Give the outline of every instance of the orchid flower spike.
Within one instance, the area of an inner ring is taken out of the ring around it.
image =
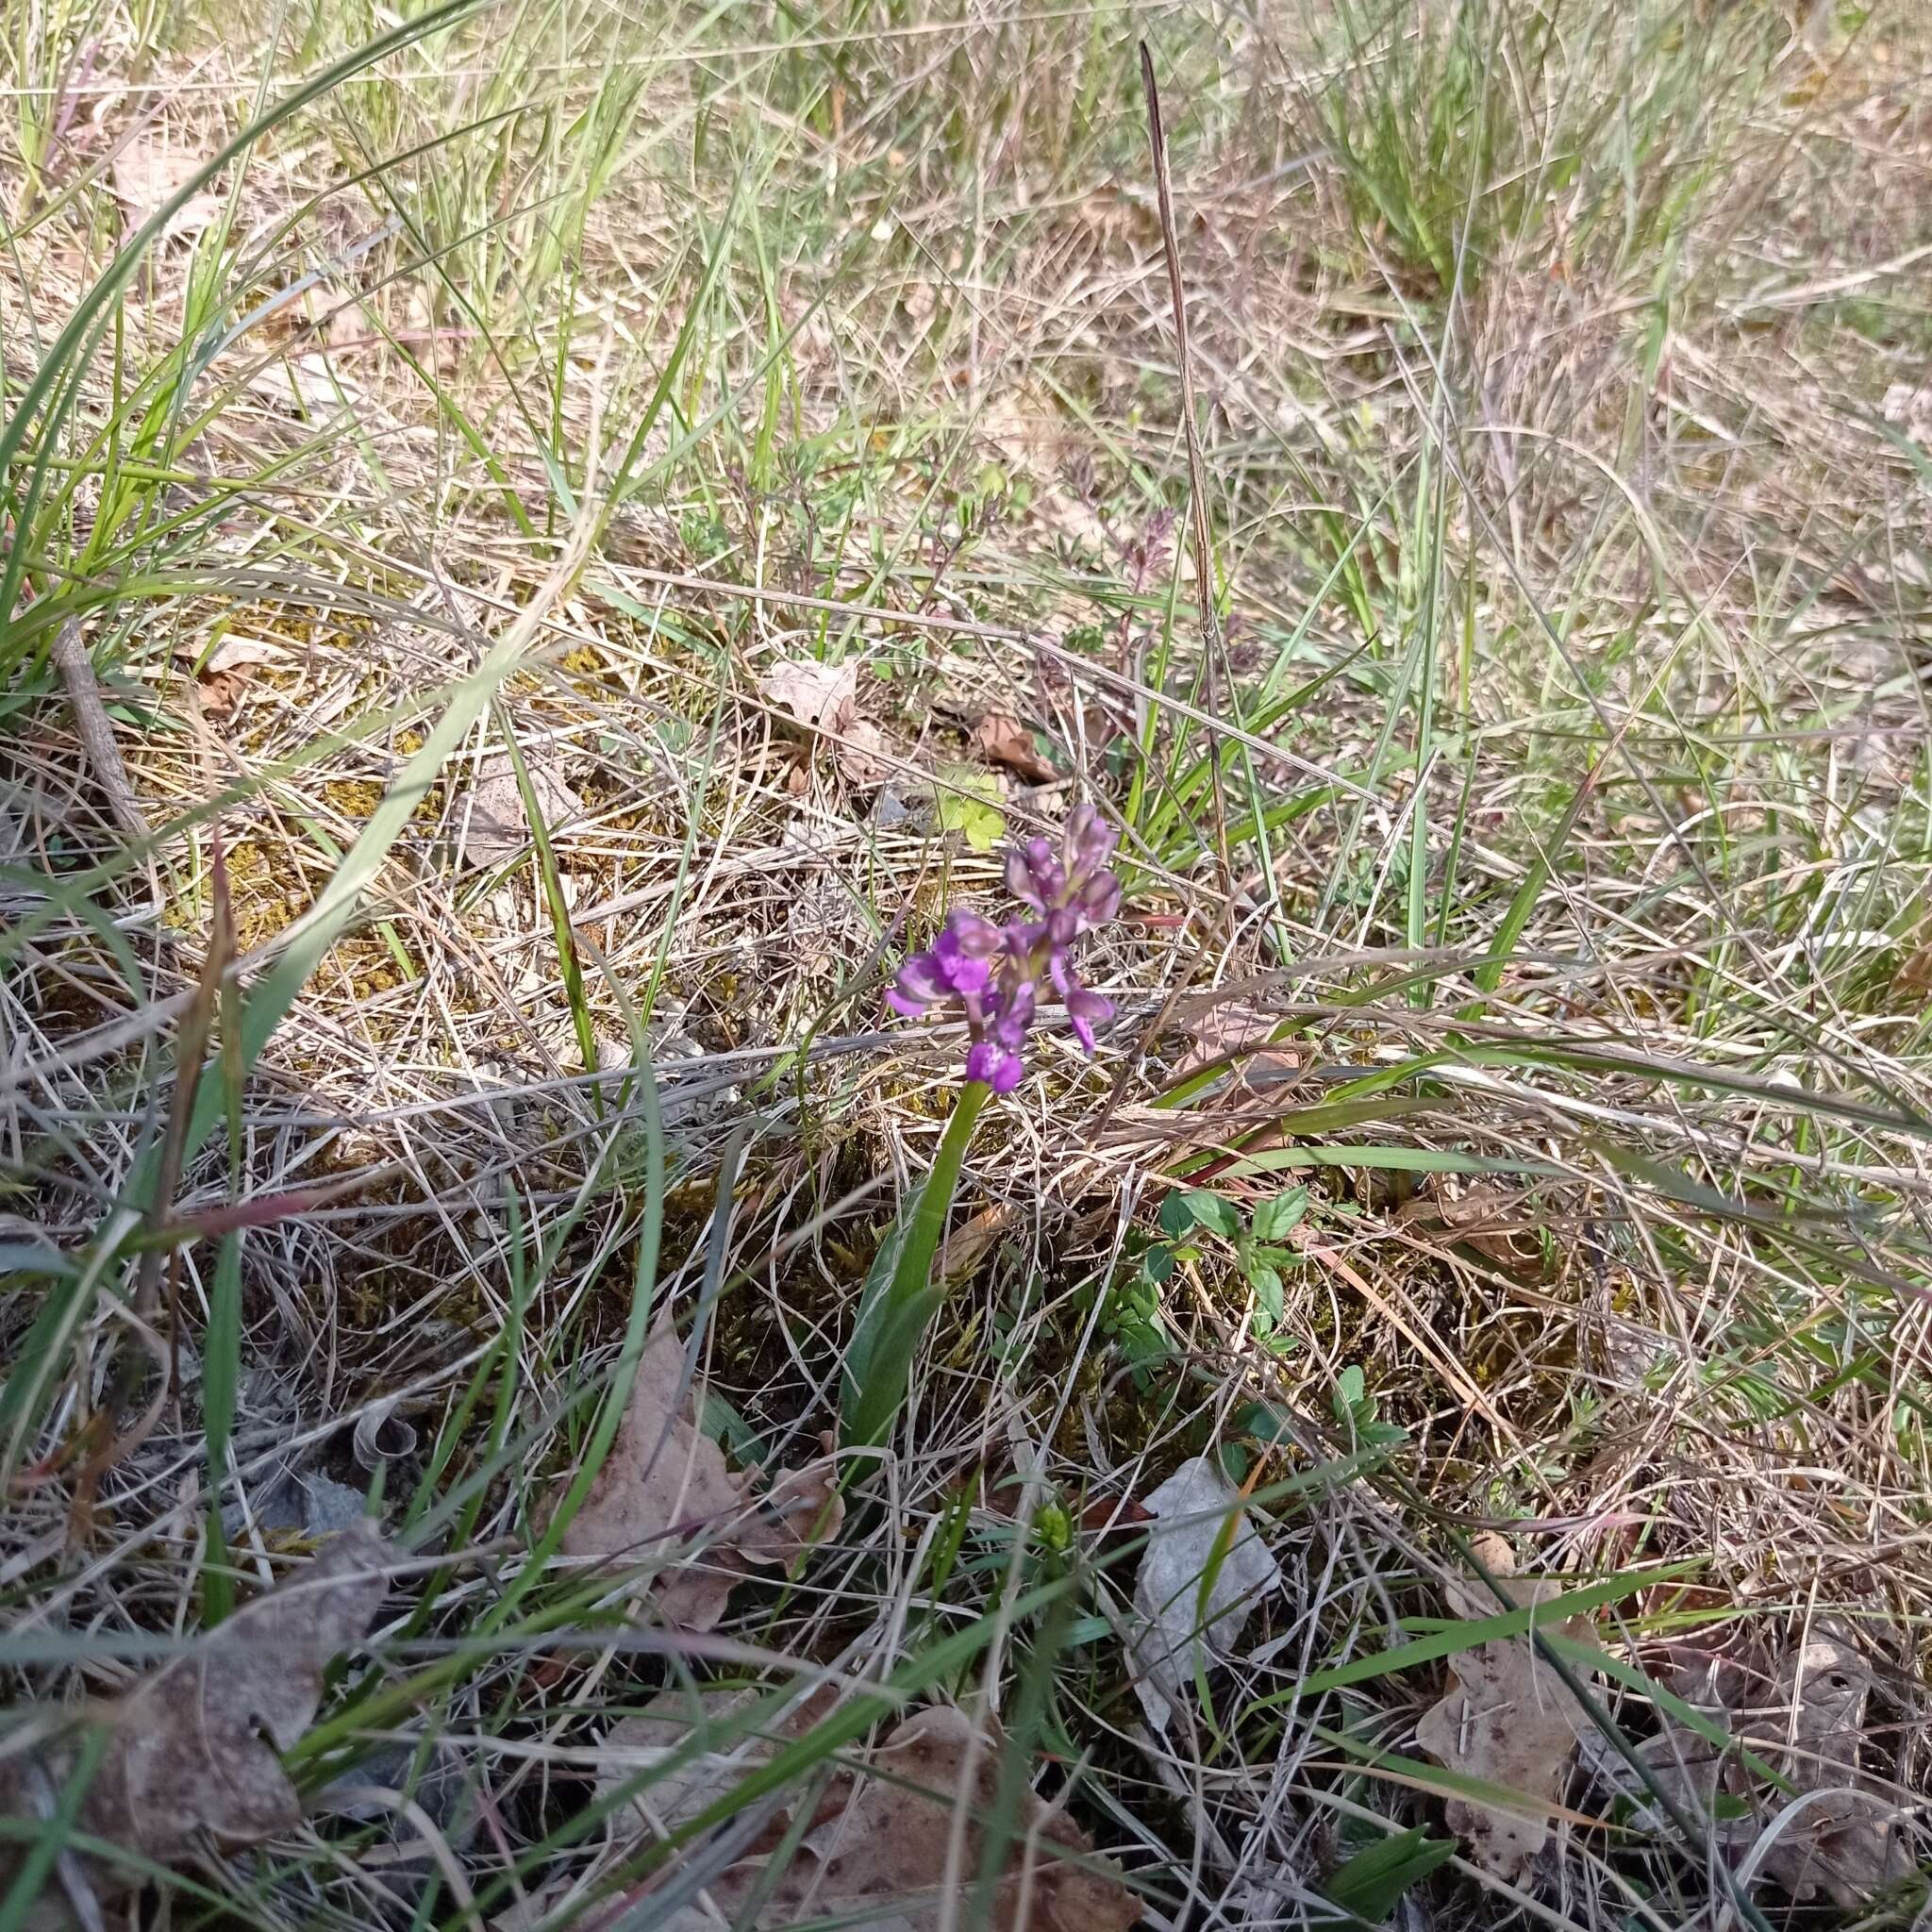
[[[1074,1035],[1089,1055],[1094,1051],[1096,1027],[1113,1016],[1113,1003],[1082,984],[1074,965],[1073,950],[1088,934],[1116,917],[1123,890],[1109,864],[1118,837],[1094,808],[1082,803],[1070,813],[1058,843],[1039,836],[1013,844],[1006,857],[1005,878],[1008,892],[1032,915],[999,926],[971,910],[956,909],[931,948],[907,958],[886,998],[894,1009],[909,1018],[950,1008],[966,1019],[970,1041],[965,1069],[967,1080],[985,1082],[996,1095],[1011,1091],[1024,1075],[1024,1047],[1044,984],[1064,1002]]]

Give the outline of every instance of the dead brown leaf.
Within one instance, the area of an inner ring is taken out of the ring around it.
[[[667,1690],[636,1715],[620,1721],[605,1738],[595,1794],[606,1798],[625,1785],[636,1786],[631,1801],[653,1832],[675,1830],[708,1807],[750,1773],[767,1764],[782,1746],[800,1738],[830,1713],[837,1693],[824,1686],[787,1708],[775,1724],[763,1730],[739,1726],[734,1721],[758,1705],[766,1693],[748,1688],[727,1690],[708,1686]],[[641,1772],[684,1749],[701,1727],[716,1738],[716,1748],[697,1753],[640,1784]]]
[[[308,1730],[321,1703],[326,1665],[363,1638],[386,1593],[385,1571],[394,1555],[373,1524],[362,1520],[328,1541],[308,1568],[290,1574],[169,1663],[143,1677],[105,1713],[106,1753],[82,1804],[80,1830],[161,1863],[176,1863],[211,1846],[225,1850],[253,1845],[297,1826],[302,1805],[279,1760]],[[90,1876],[102,1890],[125,1886],[125,1868],[90,1865]],[[0,1790],[0,1809],[14,1810],[19,1794]],[[43,1768],[58,1790],[58,1768]]]
[[[1728,1735],[1719,1743],[1663,1713],[1659,1731],[1639,1747],[1651,1774],[1681,1811],[1701,1822],[1724,1858],[1771,1878],[1800,1903],[1823,1896],[1840,1909],[1856,1908],[1905,1875],[1911,1868],[1904,1812],[1860,1768],[1872,1674],[1848,1636],[1819,1627],[1771,1658],[1749,1649],[1743,1657],[1689,1645],[1674,1646],[1658,1681]],[[1600,1770],[1604,1784],[1632,1798],[1631,1823],[1662,1837],[1674,1836],[1671,1820],[1612,1765]],[[1774,1767],[1788,1791],[1756,1772],[1762,1764]],[[1729,1799],[1735,1816],[1716,1816],[1718,1797]]]
[[[628,1405],[605,1461],[560,1541],[563,1555],[639,1565],[664,1559],[651,1586],[656,1611],[669,1624],[702,1632],[715,1628],[724,1613],[736,1574],[712,1558],[701,1567],[684,1560],[683,1542],[717,1530],[738,1516],[743,1498],[717,1443],[695,1425],[695,1388],[685,1388],[684,1350],[668,1312],[659,1320],[639,1358]]]
[[[1259,1075],[1287,1076],[1298,1069],[1298,1058],[1291,1046],[1270,1044],[1283,1023],[1280,1017],[1232,1000],[1207,1007],[1187,1023],[1191,1043],[1175,1071],[1181,1077],[1232,1056],[1234,1071],[1244,1083]]]
[[[1013,1203],[997,1203],[978,1211],[951,1230],[940,1246],[933,1279],[943,1282],[956,1282],[970,1274],[991,1247],[1018,1220],[1018,1208]]]
[[[211,716],[223,716],[232,711],[258,669],[282,667],[291,655],[288,647],[266,640],[232,635],[223,638],[199,664],[196,675],[202,708]],[[197,655],[191,647],[176,651],[177,658],[194,658]]]
[[[938,1932],[956,1810],[968,1807],[959,1869],[969,1884],[979,1870],[985,1837],[982,1820],[995,1809],[1000,1744],[958,1709],[935,1706],[902,1722],[872,1756],[865,1770],[840,1777],[819,1807],[796,1854],[779,1874],[765,1856],[748,1857],[724,1872],[706,1889],[713,1905],[734,1921],[766,1887],[771,1888],[755,1924],[767,1931],[809,1921],[860,1916],[876,1932]],[[1056,1809],[1028,1792],[1022,1800],[986,1923],[998,1932],[1129,1932],[1141,1908],[1111,1862],[1095,1857],[1087,1836]],[[679,1767],[677,1789],[657,1800],[658,1815],[695,1812],[772,1755],[777,1740],[745,1740],[726,1759],[703,1759],[704,1772]],[[675,1746],[681,1738],[649,1714],[625,1739],[632,1745]],[[669,1922],[680,1928],[712,1923],[694,1916]],[[786,1733],[794,1736],[822,1713],[813,1713]],[[719,1716],[742,1707],[720,1705],[704,1714]]]
[[[1006,390],[987,400],[980,409],[976,426],[981,439],[995,445],[1009,463],[1024,469],[1042,480],[1053,480],[1072,447],[1066,417],[1048,391],[1030,384]]]
[[[697,1387],[684,1388],[684,1350],[667,1311],[641,1354],[627,1408],[604,1463],[560,1541],[564,1556],[640,1567],[662,1559],[649,1586],[655,1612],[666,1624],[696,1632],[710,1631],[723,1620],[732,1590],[754,1565],[784,1565],[840,1532],[844,1514],[831,1437],[821,1439],[825,1455],[795,1472],[781,1473],[762,1497],[750,1497],[748,1478],[731,1474],[720,1446],[696,1425]],[[685,1545],[700,1541],[705,1547],[694,1561]]]
[[[130,225],[138,226],[155,214],[181,191],[210,157],[172,143],[164,132],[149,125],[125,142],[114,155],[108,170],[113,195],[127,208]],[[217,221],[223,208],[220,197],[207,189],[192,195],[172,217],[163,230],[163,239],[192,240]]]
[[[462,834],[464,862],[488,867],[504,863],[529,844],[530,829],[514,767],[508,751],[486,756],[478,769]],[[533,793],[550,833],[583,811],[582,801],[558,772],[553,757],[539,746],[525,751],[525,759]]]
[[[848,736],[858,717],[858,676],[856,660],[848,658],[835,664],[809,659],[783,660],[768,668],[758,678],[759,694],[805,728],[837,737]]]
[[[1657,1734],[1640,1744],[1639,1753],[1666,1796],[1695,1818],[1710,1818],[1718,1792],[1742,1790],[1740,1769],[1730,1749],[1667,1717]],[[1688,1648],[1675,1657],[1660,1682],[1677,1697],[1728,1731],[1732,1726],[1732,1713],[1744,1696],[1745,1672],[1720,1653]],[[1654,1807],[1640,1803],[1636,1816],[1645,1829],[1665,1830],[1667,1822]]]
[[[835,758],[841,774],[855,791],[874,791],[883,785],[903,758],[895,758],[889,750],[886,735],[879,725],[866,719],[854,719],[845,728],[835,748]]]
[[[747,1563],[782,1567],[839,1534],[844,1522],[844,1502],[839,1484],[836,1433],[827,1430],[821,1435],[822,1456],[799,1469],[781,1473],[764,1495],[756,1502],[737,1533],[737,1552]]]
[[[1550,1812],[1557,1806],[1574,1746],[1594,1726],[1556,1673],[1538,1657],[1530,1638],[1524,1636],[1491,1641],[1457,1654],[1451,1662],[1449,1690],[1417,1724],[1417,1745],[1444,1768],[1519,1791],[1526,1801],[1524,1811],[1505,1810],[1457,1797],[1446,1801],[1447,1824],[1467,1840],[1475,1860],[1507,1883],[1522,1883],[1548,1838]],[[1496,1600],[1485,1586],[1455,1581],[1446,1591],[1454,1614],[1472,1621],[1496,1614]],[[1504,1592],[1518,1606],[1540,1604],[1564,1591],[1562,1580],[1503,1580]],[[1581,1643],[1594,1642],[1589,1620],[1574,1616],[1554,1626],[1554,1633]],[[1500,1576],[1506,1552],[1494,1543],[1484,1551],[1485,1559]]]
[[[984,714],[973,728],[970,738],[971,748],[988,762],[1004,767],[1030,783],[1050,783],[1059,775],[1054,765],[1038,752],[1033,734],[1019,719],[1005,711],[994,709]]]
[[[1457,1194],[1449,1194],[1439,1186],[1404,1203],[1395,1215],[1398,1224],[1414,1225],[1422,1232],[1437,1231],[1452,1241],[1469,1245],[1518,1279],[1541,1280],[1544,1268],[1537,1220],[1524,1192],[1495,1184],[1477,1184]]]

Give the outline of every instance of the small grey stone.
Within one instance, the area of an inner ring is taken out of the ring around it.
[[[890,783],[878,792],[870,816],[870,823],[878,829],[891,829],[903,826],[913,827],[929,822],[931,815],[931,794],[907,796]]]
[[[295,1479],[304,1502],[304,1526],[310,1536],[320,1538],[347,1530],[367,1513],[367,1498],[364,1492],[317,1473]]]
[[[246,1512],[239,1499],[226,1504],[221,1512],[224,1536],[231,1541],[245,1533],[251,1522],[258,1532],[267,1534],[303,1530],[306,1521],[304,1501],[293,1474],[285,1467],[250,1491]]]

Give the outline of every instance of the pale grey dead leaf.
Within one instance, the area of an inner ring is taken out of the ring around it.
[[[1859,1770],[1872,1674],[1855,1645],[1839,1631],[1820,1627],[1809,1632],[1779,1660],[1776,1702],[1784,1721],[1775,1727],[1789,1751],[1769,1750],[1798,1794],[1770,1819],[1762,1868],[1801,1902],[1822,1894],[1845,1910],[1861,1905],[1912,1868],[1905,1838],[1906,1815],[1876,1790]]]
[[[622,1720],[604,1737],[595,1794],[602,1799],[625,1787],[634,1787],[630,1803],[652,1830],[673,1831],[700,1813],[826,1716],[836,1702],[835,1692],[823,1686],[789,1707],[770,1725],[755,1725],[748,1717],[770,1694],[751,1688],[723,1689],[708,1686],[668,1690],[639,1713]],[[705,1746],[679,1763],[672,1760],[703,1731]],[[649,1768],[657,1774],[641,1785],[640,1774]]]
[[[1764,1874],[1801,1903],[1822,1895],[1839,1907],[1852,1910],[1906,1874],[1912,1865],[1904,1812],[1860,1767],[1871,1673],[1847,1635],[1821,1627],[1803,1637],[1769,1664],[1688,1645],[1673,1646],[1661,1683],[1726,1734],[1730,1742],[1715,1742],[1663,1711],[1657,1733],[1638,1747],[1648,1768],[1679,1811],[1699,1824],[1720,1854],[1748,1874]],[[1632,1825],[1664,1840],[1676,1836],[1674,1823],[1607,1743],[1585,1740],[1585,1756],[1599,1785],[1628,1799]],[[1793,1789],[1788,1793],[1751,1773],[1746,1753],[1774,1767]],[[1718,1816],[1718,1798],[1728,1798],[1733,1815]]]
[[[858,673],[856,660],[848,658],[835,664],[812,659],[782,660],[762,672],[758,685],[761,695],[805,728],[839,737],[847,735],[858,717]]]
[[[863,959],[876,943],[877,932],[847,879],[828,871],[802,879],[787,905],[784,926],[786,950],[790,961],[807,976],[838,978],[852,970],[855,962]]]
[[[508,752],[498,751],[483,759],[473,786],[462,834],[464,862],[488,867],[502,864],[525,849],[530,842],[530,829],[513,763]],[[581,800],[557,771],[554,759],[539,746],[525,750],[525,763],[539,809],[552,837],[583,809]]]
[[[339,358],[319,348],[288,353],[254,369],[243,380],[248,392],[279,412],[306,419],[332,418],[359,403],[365,392],[362,385],[347,375]]]
[[[303,1527],[307,1535],[320,1539],[341,1534],[352,1529],[366,1515],[369,1501],[365,1492],[316,1472],[296,1478],[303,1505]]]
[[[936,819],[937,788],[918,774],[899,771],[878,791],[869,816],[872,826],[878,830],[905,829],[922,832],[929,830]]]
[[[1523,1883],[1548,1838],[1550,1818],[1579,1739],[1593,1731],[1591,1721],[1556,1672],[1538,1656],[1527,1635],[1476,1645],[1451,1657],[1449,1689],[1416,1726],[1418,1746],[1444,1768],[1520,1792],[1526,1802],[1521,1810],[1507,1810],[1452,1796],[1445,1805],[1446,1823],[1467,1840],[1475,1860],[1507,1883]],[[1486,1585],[1456,1582],[1446,1591],[1451,1609],[1457,1617],[1474,1622],[1498,1613],[1498,1604]],[[1564,1592],[1564,1580],[1499,1578],[1503,1591],[1516,1606],[1537,1605]],[[1588,1618],[1574,1617],[1551,1625],[1550,1632],[1582,1644],[1595,1641]],[[1492,1573],[1503,1566],[1488,1557]]]
[[[200,648],[191,641],[177,646],[174,656],[197,667],[201,675],[213,676],[268,667],[278,667],[288,662],[293,654],[288,645],[268,640],[232,633],[224,636],[203,658]]]
[[[1744,1789],[1735,1751],[1665,1714],[1657,1733],[1639,1745],[1639,1755],[1669,1800],[1694,1818],[1711,1819],[1719,1792]],[[1675,1655],[1661,1680],[1666,1689],[1725,1732],[1735,1732],[1734,1712],[1747,1693],[1746,1673],[1720,1653],[1686,1647]],[[1669,1820],[1607,1740],[1582,1740],[1587,1758],[1630,1800],[1632,1824],[1641,1829],[1661,1835],[1670,1831]]]
[[[320,1540],[350,1529],[367,1514],[366,1493],[338,1482],[319,1472],[300,1473],[286,1467],[252,1493],[246,1509],[239,1499],[224,1507],[222,1519],[225,1535],[232,1539],[247,1535],[250,1526],[264,1537],[294,1532]]]
[[[1190,1695],[1197,1670],[1230,1657],[1257,1600],[1282,1582],[1278,1566],[1245,1511],[1229,1533],[1224,1555],[1215,1561],[1230,1513],[1242,1500],[1212,1458],[1192,1457],[1142,1501],[1157,1521],[1136,1579],[1134,1601],[1139,1622],[1133,1644],[1135,1690],[1151,1724],[1163,1734],[1173,1721],[1174,1704]]]
[[[528,1891],[521,1901],[514,1902],[490,1921],[490,1932],[536,1932],[568,1905],[575,1911],[588,1904],[593,1895],[591,1881],[580,1873],[567,1872]],[[673,1919],[653,1932],[684,1932],[680,1922]],[[564,1918],[560,1923],[567,1926],[576,1923],[575,1918]],[[706,1926],[706,1932],[719,1932],[714,1923]]]
[[[299,1822],[300,1804],[277,1759],[305,1734],[320,1705],[326,1664],[362,1638],[386,1594],[385,1566],[392,1553],[367,1520],[330,1541],[307,1569],[291,1574],[175,1660],[147,1677],[119,1703],[108,1763],[88,1802],[89,1813],[112,1791],[121,1830],[106,1830],[103,1818],[90,1827],[165,1862],[185,1857],[207,1836],[228,1846],[255,1843]]]
[[[640,1357],[627,1407],[605,1461],[560,1541],[563,1555],[631,1566],[659,1565],[650,1589],[655,1608],[663,1622],[691,1630],[709,1631],[722,1620],[737,1574],[725,1549],[691,1550],[712,1540],[739,1516],[743,1498],[717,1443],[696,1425],[695,1390],[685,1386],[685,1354],[668,1312],[659,1319]]]

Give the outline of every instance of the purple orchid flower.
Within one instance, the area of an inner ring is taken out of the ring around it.
[[[1117,835],[1091,806],[1082,804],[1070,814],[1058,847],[1042,836],[1013,845],[1006,859],[1008,891],[1035,916],[998,926],[971,910],[955,910],[932,947],[907,959],[886,997],[894,1010],[912,1018],[937,1008],[956,1007],[967,1022],[971,1042],[964,1071],[969,1081],[983,1082],[997,1095],[1012,1091],[1024,1074],[1024,1048],[1044,981],[1064,1002],[1074,1035],[1087,1054],[1095,1051],[1095,1028],[1114,1015],[1113,1003],[1082,984],[1073,963],[1073,949],[1087,934],[1116,917],[1123,891],[1109,865]]]

